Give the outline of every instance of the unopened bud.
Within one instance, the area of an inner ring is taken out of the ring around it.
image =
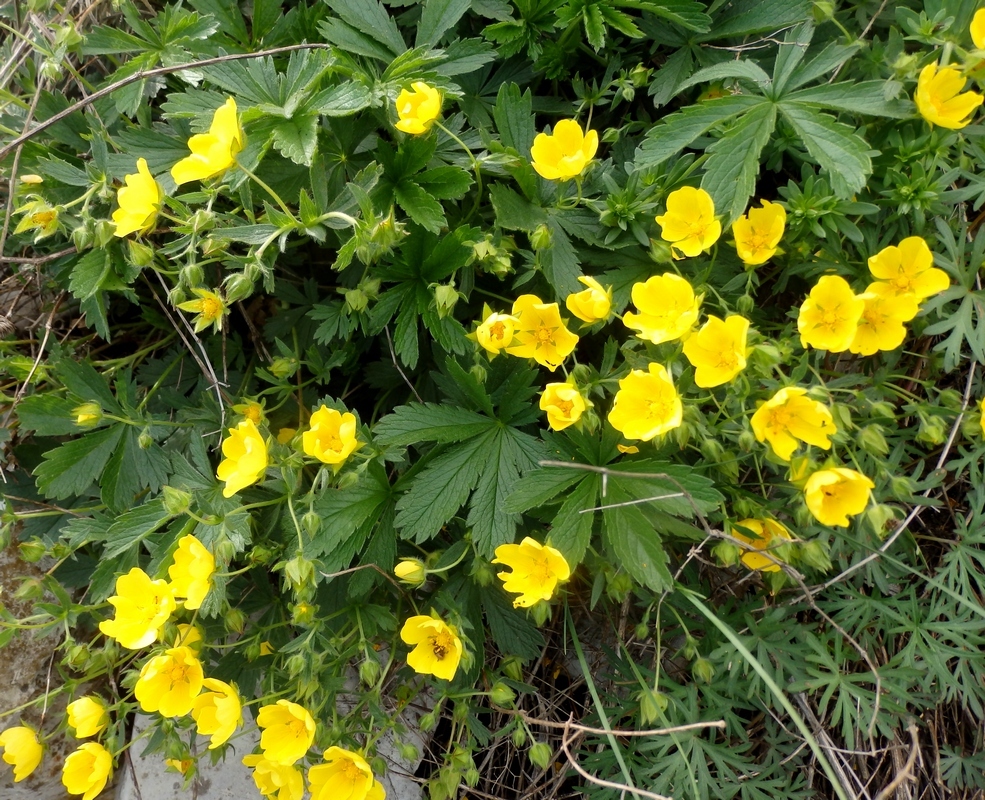
[[[398,750],[401,760],[402,760],[410,764],[416,764],[420,757],[420,751],[414,744],[405,742],[398,743]]]
[[[188,492],[166,485],[162,489],[162,500],[165,509],[170,516],[178,516],[184,513],[190,508],[192,497]]]
[[[881,401],[870,404],[870,413],[873,418],[891,420],[895,420],[895,408],[892,403],[884,401]]]
[[[547,743],[539,742],[532,745],[528,751],[528,757],[530,762],[541,769],[547,769],[553,755],[553,749]]]
[[[269,370],[275,377],[282,380],[293,376],[299,367],[297,359],[285,357],[279,357],[274,359],[270,365]]]
[[[527,731],[522,725],[518,725],[511,735],[512,742],[515,747],[519,748],[524,746],[527,740]]]
[[[712,549],[712,554],[722,566],[730,567],[736,565],[739,561],[742,551],[740,547],[733,543],[728,541],[719,541]]]
[[[414,558],[408,558],[400,561],[394,569],[394,573],[401,582],[409,586],[416,587],[421,585],[426,581],[427,572],[424,564],[420,559]]]
[[[378,661],[374,657],[369,657],[360,664],[359,671],[359,676],[361,681],[365,686],[370,687],[374,686],[378,680],[381,673],[381,667]]]
[[[646,640],[650,635],[650,631],[649,626],[643,623],[639,623],[635,626],[634,637],[638,640]]]
[[[99,424],[103,416],[102,409],[98,403],[90,402],[86,402],[74,408],[71,413],[75,418],[76,425],[81,428],[92,428]]]
[[[800,561],[820,572],[826,572],[831,569],[832,565],[828,553],[828,547],[817,540],[812,540],[801,543],[800,552]]]
[[[934,415],[920,415],[921,421],[920,427],[915,439],[919,441],[934,446],[942,444],[945,440],[947,436],[947,429],[944,421],[940,416]]]
[[[288,657],[285,663],[285,669],[290,677],[295,678],[299,676],[304,671],[307,664],[307,658],[302,653],[294,653]]]
[[[662,693],[651,689],[644,689],[638,693],[637,698],[640,704],[640,714],[642,725],[648,725],[658,720],[668,707],[669,701],[667,697]]]
[[[317,513],[312,510],[305,513],[302,517],[301,522],[302,526],[309,536],[314,537],[320,530],[322,522],[321,518]]]
[[[40,580],[33,578],[25,578],[14,592],[14,596],[17,600],[24,601],[32,601],[39,600],[44,596],[45,590],[43,585]]]
[[[36,540],[20,542],[18,547],[21,559],[28,563],[36,563],[44,557],[47,551],[47,547],[43,542]]]
[[[882,426],[875,424],[871,424],[859,430],[858,435],[858,442],[862,449],[871,454],[884,456],[888,454],[889,450],[889,446],[882,431]]]
[[[194,232],[199,234],[211,229],[214,225],[214,214],[206,209],[198,209],[190,218],[188,223]]]
[[[434,291],[435,302],[439,318],[443,318],[452,312],[459,299],[459,294],[455,287],[454,281],[451,281],[447,284],[439,284],[435,286]]]
[[[130,238],[128,241],[128,260],[134,265],[138,267],[146,267],[153,263],[154,257],[154,248]]]
[[[201,286],[204,281],[204,271],[200,264],[196,263],[192,263],[181,268],[179,275],[179,279],[180,285],[189,288],[196,288]]]
[[[708,659],[702,658],[697,658],[692,665],[692,675],[696,681],[706,684],[710,684],[714,681],[715,672],[714,665]]]
[[[141,450],[148,450],[154,443],[153,437],[151,435],[146,429],[138,435],[138,445]]]
[[[516,693],[506,684],[500,681],[494,684],[489,693],[490,700],[498,706],[507,707],[511,707],[516,697]]]
[[[874,504],[867,509],[864,516],[874,532],[880,539],[884,539],[888,531],[895,527],[896,514],[893,507],[883,504]]]
[[[435,726],[436,720],[436,716],[434,712],[430,712],[421,716],[418,721],[418,726],[422,732],[430,732]]]
[[[242,273],[236,273],[226,278],[223,283],[225,299],[227,303],[231,304],[245,299],[251,296],[255,289],[254,282],[247,277]]]
[[[229,630],[241,635],[245,629],[247,622],[246,614],[238,608],[228,608],[223,617],[226,626]]]
[[[504,675],[516,681],[521,681],[523,678],[523,660],[518,656],[508,656],[500,661],[500,668]]]
[[[347,313],[358,313],[363,311],[368,307],[369,299],[364,290],[357,288],[341,291],[345,299],[345,309]]]
[[[488,375],[487,369],[480,363],[476,363],[471,367],[469,371],[479,384],[484,384]]]
[[[476,557],[473,561],[471,573],[472,578],[482,587],[488,587],[494,584],[496,580],[495,570],[491,564],[484,559]]]
[[[549,603],[543,600],[542,599],[529,608],[530,616],[535,625],[539,627],[543,625],[551,616],[551,608]]]
[[[550,229],[545,223],[541,223],[537,227],[530,235],[530,242],[533,249],[537,251],[550,247],[552,243],[552,233]]]
[[[736,310],[743,316],[748,317],[755,308],[755,300],[749,294],[744,294],[737,299],[736,306]]]

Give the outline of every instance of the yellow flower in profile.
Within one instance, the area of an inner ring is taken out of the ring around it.
[[[849,517],[862,513],[867,506],[874,484],[869,478],[854,470],[846,468],[831,468],[814,472],[807,480],[804,490],[807,507],[815,518],[824,525],[842,527],[849,526]]]
[[[176,608],[176,604],[171,586],[163,580],[153,580],[140,568],[134,567],[128,573],[117,578],[114,596],[109,597],[108,601],[115,609],[115,619],[102,621],[99,625],[99,631],[118,641],[123,648],[138,649],[150,645],[158,638],[159,632]]]
[[[539,406],[541,410],[546,412],[550,429],[560,431],[579,421],[587,406],[585,399],[576,386],[568,382],[547,384],[541,396]]]
[[[627,438],[648,441],[679,426],[683,416],[683,406],[669,373],[663,365],[654,362],[649,364],[648,371],[632,370],[629,375],[621,380],[608,419],[609,423]]]
[[[603,287],[595,278],[588,276],[581,276],[577,279],[588,288],[580,292],[569,294],[565,300],[565,304],[569,312],[579,319],[588,324],[606,320],[610,315],[612,300],[612,288]]]
[[[475,338],[479,345],[489,353],[490,357],[494,357],[511,344],[513,339],[516,326],[519,320],[512,315],[490,312],[481,324],[476,327]]]
[[[261,795],[272,800],[302,800],[304,793],[304,783],[302,773],[292,765],[284,765],[269,760],[260,754],[252,754],[246,756],[241,760],[244,765],[253,769],[253,779]]]
[[[66,758],[62,773],[62,782],[68,793],[74,795],[82,795],[81,800],[92,800],[102,792],[112,772],[113,763],[111,754],[101,744],[90,742],[82,745]]]
[[[110,723],[108,710],[105,704],[99,697],[85,696],[70,703],[66,708],[68,726],[75,731],[75,737],[81,739],[93,737],[103,730]]]
[[[441,620],[429,616],[417,615],[407,619],[401,629],[400,636],[404,643],[414,646],[407,659],[408,665],[417,672],[423,674],[431,674],[438,678],[450,680],[454,677],[463,653],[463,646],[455,628]]]
[[[138,158],[137,163],[137,173],[126,175],[124,179],[126,185],[118,190],[117,197],[119,208],[111,215],[116,227],[113,235],[119,237],[124,237],[132,233],[147,233],[155,226],[163,195],[161,188],[151,174],[145,158]]]
[[[966,83],[966,79],[959,69],[945,67],[938,71],[936,62],[927,65],[921,70],[914,99],[919,112],[927,122],[949,129],[962,129],[971,122],[971,115],[985,100],[981,94],[971,91],[961,93]]]
[[[780,389],[753,414],[751,423],[757,442],[767,441],[777,457],[784,461],[789,461],[799,441],[827,450],[832,446],[828,438],[838,432],[832,414],[824,404],[808,398],[806,389],[795,387],[786,387]]]
[[[191,713],[199,735],[211,737],[208,749],[213,750],[225,743],[243,722],[242,703],[235,686],[213,678],[205,678],[203,682],[203,691],[194,700]]]
[[[802,346],[835,352],[847,350],[855,336],[858,322],[864,309],[864,301],[853,293],[847,282],[839,276],[822,276],[800,308],[797,322]]]
[[[14,783],[19,782],[31,775],[41,762],[43,755],[43,749],[34,730],[25,726],[17,726],[6,729],[0,734],[0,745],[3,749],[3,760],[13,767]]]
[[[775,255],[784,232],[786,219],[786,211],[780,204],[761,199],[762,208],[750,208],[747,214],[738,218],[731,226],[738,256],[746,266],[755,266],[763,264]]]
[[[710,314],[708,320],[700,330],[685,341],[683,345],[683,352],[695,369],[695,384],[701,388],[711,388],[729,382],[745,368],[747,351],[746,342],[750,321],[739,315],[728,316],[724,321]]]
[[[693,257],[710,248],[720,237],[722,229],[721,224],[715,217],[714,203],[710,195],[703,189],[686,186],[670,193],[666,202],[667,210],[664,215],[656,217],[656,221],[661,227],[661,238],[671,243],[673,248],[685,256]]]
[[[924,238],[917,236],[904,238],[897,246],[888,246],[867,260],[870,272],[877,280],[884,282],[897,295],[914,295],[919,302],[948,288],[951,280],[943,270],[933,267],[933,254]]]
[[[563,119],[556,123],[551,134],[541,132],[535,137],[531,150],[531,159],[534,170],[542,177],[548,180],[565,181],[580,175],[595,156],[598,148],[598,133],[593,130],[583,131],[579,123],[572,119]]]
[[[187,774],[194,762],[192,758],[184,759],[165,758],[164,762],[167,768],[171,769],[183,776]]]
[[[742,563],[750,569],[765,572],[775,572],[780,570],[781,566],[770,560],[761,553],[765,550],[771,550],[777,543],[777,539],[791,541],[792,537],[788,529],[776,520],[770,519],[745,519],[735,524],[739,527],[747,529],[757,535],[755,539],[744,532],[733,527],[731,534],[734,538],[746,543],[750,549],[744,550],[741,559]],[[775,551],[769,554],[776,558]]]
[[[203,180],[222,174],[235,164],[235,157],[244,147],[244,135],[238,119],[236,102],[230,97],[215,113],[208,133],[193,135],[187,142],[192,154],[177,162],[171,169],[171,175],[177,185],[199,180]]]
[[[281,699],[274,704],[261,707],[256,718],[257,725],[263,730],[260,742],[264,759],[285,766],[292,765],[303,757],[311,747],[314,740],[316,725],[310,713],[303,706]]]
[[[174,593],[176,599],[185,598],[184,607],[189,610],[198,610],[211,587],[211,579],[215,569],[215,559],[211,552],[203,546],[195,536],[189,534],[178,541],[178,548],[174,555],[174,563],[168,571]]]
[[[158,711],[163,717],[172,718],[184,716],[191,712],[196,697],[202,689],[204,678],[202,665],[190,647],[182,646],[168,649],[163,654],[149,659],[142,668],[134,688],[134,694],[142,710],[148,713]]]
[[[537,295],[525,294],[516,299],[512,308],[512,315],[517,319],[512,344],[506,350],[509,354],[523,358],[532,358],[553,372],[574,349],[579,340],[578,336],[567,329],[560,316],[558,303],[544,303]]]
[[[542,600],[547,601],[551,599],[558,583],[565,581],[570,577],[570,567],[561,553],[556,549],[548,545],[543,545],[528,536],[519,544],[504,544],[496,548],[492,564],[505,564],[512,572],[501,572],[496,574],[504,583],[505,591],[518,594],[513,603],[514,607],[528,608]]]
[[[192,292],[196,295],[197,299],[183,302],[178,304],[176,308],[197,314],[194,320],[194,329],[196,333],[200,332],[211,325],[215,331],[222,331],[224,317],[229,314],[229,309],[224,299],[217,293],[210,290],[199,288],[193,288]]]
[[[420,559],[414,558],[405,558],[400,561],[394,569],[394,574],[401,582],[414,587],[422,585],[425,581],[427,577],[427,570],[425,564]]]
[[[318,459],[323,463],[331,465],[337,470],[355,450],[361,447],[365,444],[356,438],[356,417],[350,412],[342,413],[323,404],[310,417],[310,429],[302,434],[302,447],[305,454]]]
[[[981,8],[976,11],[973,17],[970,27],[970,33],[975,47],[980,50],[985,50],[985,8]]]
[[[861,296],[865,304],[854,338],[849,347],[850,352],[862,355],[871,355],[878,351],[893,351],[901,345],[906,335],[906,328],[903,323],[912,320],[920,309],[915,294],[896,294],[888,283],[878,281],[871,284]]]
[[[229,498],[244,488],[262,479],[268,464],[268,453],[265,441],[251,420],[244,420],[238,424],[236,428],[229,429],[229,434],[222,444],[223,461],[217,467],[217,478],[226,484],[223,490],[223,496]]]
[[[310,767],[308,771],[309,786],[312,800],[384,800],[385,792],[381,784],[375,778],[368,762],[360,754],[334,746],[324,752],[323,757],[326,763]]]
[[[438,90],[423,82],[415,82],[411,84],[412,91],[403,88],[396,100],[396,108],[399,119],[395,126],[399,130],[405,133],[417,135],[422,134],[428,131],[440,114],[442,102],[442,95]]]
[[[697,321],[701,299],[696,297],[690,283],[686,279],[671,273],[651,277],[644,283],[635,283],[632,288],[632,301],[640,313],[626,312],[623,316],[624,325],[637,332],[637,337],[658,345],[688,336]]]

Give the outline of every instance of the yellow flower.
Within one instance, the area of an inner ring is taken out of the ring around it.
[[[69,794],[82,795],[82,800],[92,800],[102,792],[111,774],[113,763],[111,754],[101,744],[90,742],[82,745],[66,758],[62,774],[62,782]]]
[[[517,319],[512,344],[506,349],[509,354],[523,358],[532,358],[553,372],[574,349],[580,338],[567,329],[561,319],[557,303],[544,303],[537,295],[525,294],[516,299],[512,308],[512,315]]]
[[[291,765],[285,765],[270,761],[260,754],[252,754],[244,757],[242,763],[248,767],[253,767],[253,778],[258,790],[262,796],[274,800],[302,800],[304,793],[304,785],[302,773],[295,767]]]
[[[496,313],[489,313],[481,324],[477,327],[475,332],[476,340],[480,346],[490,353],[493,358],[512,343],[516,326],[519,320],[511,315]]]
[[[566,581],[570,576],[570,567],[561,553],[556,549],[547,545],[542,545],[530,537],[525,537],[520,544],[504,544],[496,548],[492,564],[503,564],[513,571],[497,573],[497,577],[503,580],[505,592],[520,594],[513,602],[514,607],[528,608],[542,600],[550,600],[559,581]]]
[[[213,678],[206,678],[203,682],[203,692],[194,699],[191,714],[196,723],[198,735],[211,737],[208,749],[215,749],[227,741],[239,726],[243,725],[242,706],[236,687]]]
[[[980,50],[985,50],[985,8],[980,8],[975,14],[970,25],[970,31],[973,42],[976,48]]]
[[[598,133],[592,129],[584,132],[578,122],[572,119],[565,119],[557,122],[551,134],[541,132],[535,137],[531,150],[532,166],[539,175],[548,180],[558,180],[563,181],[579,176],[594,157],[598,148]]]
[[[747,214],[738,218],[733,224],[732,230],[738,255],[746,266],[755,266],[763,264],[774,256],[784,232],[786,217],[785,209],[781,205],[765,200],[761,200],[762,208],[750,208]]]
[[[648,441],[679,426],[682,422],[683,408],[681,400],[665,367],[657,363],[649,363],[648,371],[634,370],[619,382],[619,389],[615,396],[612,408],[608,416],[609,423],[627,438]]]
[[[194,762],[192,758],[186,759],[165,758],[165,763],[166,767],[171,769],[183,776],[187,774]]]
[[[709,388],[719,386],[732,380],[746,365],[747,348],[746,343],[750,321],[741,316],[733,315],[723,320],[710,314],[708,320],[697,333],[687,339],[683,345],[683,352],[695,369],[695,384],[701,388]]]
[[[603,287],[595,278],[587,276],[581,276],[577,279],[588,288],[578,293],[569,294],[566,299],[565,304],[569,312],[579,319],[588,324],[606,320],[610,316],[612,296],[612,289]]]
[[[177,162],[171,169],[171,175],[177,185],[220,175],[235,164],[235,157],[244,147],[244,136],[238,120],[237,107],[234,99],[230,97],[215,113],[208,133],[194,135],[187,142],[192,154]]]
[[[35,199],[16,210],[24,215],[14,230],[15,235],[31,230],[37,231],[35,242],[53,234],[60,229],[59,209],[50,205],[42,199]],[[35,198],[39,195],[30,195]]]
[[[279,429],[276,437],[278,442],[282,444],[289,444],[293,439],[297,432],[297,429],[288,427],[284,427]]]
[[[661,227],[661,238],[671,243],[674,248],[685,256],[694,257],[711,247],[721,235],[721,224],[715,217],[714,203],[710,195],[703,189],[685,186],[671,193],[666,200],[667,212],[662,216],[656,217],[656,221]]]
[[[203,641],[202,631],[197,625],[184,623],[177,624],[177,633],[173,646],[176,647],[182,646],[191,648],[193,652],[197,654],[200,652]]]
[[[420,586],[425,582],[427,575],[426,565],[420,559],[414,558],[405,558],[400,561],[394,569],[394,573],[400,581],[410,586]]]
[[[168,572],[176,599],[185,598],[184,607],[189,610],[198,610],[211,587],[211,579],[215,569],[215,559],[211,552],[203,546],[195,536],[189,534],[178,541],[178,548],[174,555],[174,564],[169,568]]]
[[[259,652],[259,656],[267,656],[272,654],[276,651],[271,644],[267,641],[260,642]]]
[[[142,569],[134,567],[127,574],[117,577],[115,595],[108,598],[108,602],[115,607],[115,619],[102,621],[98,626],[102,633],[117,640],[121,646],[130,649],[137,649],[148,646],[156,640],[160,629],[168,620],[176,605],[171,586],[163,580],[152,580]]]
[[[223,490],[223,496],[229,498],[244,488],[262,479],[268,464],[268,455],[266,443],[251,419],[238,423],[237,428],[229,429],[229,436],[222,442],[222,451],[224,459],[217,467],[217,478],[226,484]]]
[[[265,420],[265,401],[258,401],[250,401],[233,405],[232,410],[237,414],[252,421],[257,425],[261,425]]]
[[[3,749],[3,761],[13,766],[14,782],[20,782],[34,772],[42,760],[43,754],[43,749],[34,730],[25,726],[17,726],[6,729],[0,734],[0,745]]]
[[[195,313],[194,329],[197,333],[212,325],[216,331],[222,330],[224,317],[229,314],[229,309],[224,299],[218,294],[209,290],[193,287],[192,291],[198,299],[182,302],[177,305],[178,309]]]
[[[99,697],[85,696],[68,704],[66,709],[68,725],[75,730],[75,737],[80,739],[89,738],[95,736],[109,724],[109,715],[106,705]]]
[[[949,67],[944,67],[938,72],[936,62],[924,67],[920,73],[914,99],[919,112],[929,123],[950,129],[960,129],[970,124],[972,113],[985,99],[981,94],[971,91],[961,93],[967,80],[959,70]]]
[[[950,284],[949,276],[943,270],[933,267],[933,255],[924,239],[918,236],[904,238],[897,246],[889,246],[868,259],[869,270],[874,277],[885,282],[896,295],[914,294],[918,302],[947,289]]]
[[[824,525],[845,527],[849,525],[849,517],[860,514],[867,506],[874,483],[868,478],[855,470],[844,468],[831,468],[814,472],[808,479],[804,488],[806,504],[813,516]]]
[[[356,434],[356,418],[351,412],[341,413],[335,409],[322,405],[310,417],[310,429],[302,434],[302,447],[305,454],[318,459],[323,463],[333,465],[337,470],[355,450],[362,447],[364,443],[358,440]]]
[[[741,560],[744,565],[750,569],[765,572],[775,572],[781,569],[780,565],[775,563],[764,556],[761,551],[769,550],[776,545],[775,539],[792,540],[792,536],[787,528],[775,520],[769,519],[745,519],[735,524],[740,527],[748,529],[756,534],[756,539],[733,527],[732,536],[749,545],[751,549],[744,551]],[[769,553],[777,558],[776,553]]]
[[[878,351],[893,351],[901,345],[906,335],[906,328],[903,323],[913,319],[919,309],[918,302],[914,294],[896,294],[888,283],[878,281],[871,284],[861,296],[865,304],[854,338],[849,348],[850,352],[865,355],[871,355]]]
[[[701,299],[696,298],[692,287],[686,279],[671,273],[650,277],[645,283],[635,283],[632,288],[632,301],[640,313],[626,312],[623,317],[624,325],[637,332],[636,337],[658,344],[682,338],[688,335],[697,321]]]
[[[196,697],[202,689],[204,678],[202,666],[190,647],[181,646],[167,649],[163,655],[155,656],[144,664],[134,688],[135,697],[145,712],[158,712],[164,717],[171,718],[185,716],[191,711]]]
[[[111,215],[116,227],[114,234],[118,237],[124,237],[132,233],[144,233],[153,230],[163,197],[162,189],[151,174],[145,158],[138,158],[137,163],[137,173],[126,175],[124,179],[126,185],[118,190],[117,197],[119,208]]]
[[[423,82],[414,82],[411,86],[413,92],[403,89],[396,99],[396,108],[399,119],[395,126],[399,130],[406,133],[415,135],[424,133],[429,129],[440,114],[442,99],[441,93],[436,89]]]
[[[838,432],[831,413],[823,403],[808,398],[806,389],[795,387],[785,387],[776,392],[772,397],[758,408],[751,418],[751,426],[758,442],[768,441],[776,456],[784,461],[789,461],[799,441],[827,450],[832,446],[828,438]]]
[[[797,321],[802,346],[838,352],[848,349],[855,335],[858,322],[864,309],[864,301],[855,295],[846,281],[838,276],[823,276],[811,291],[809,297],[801,306]]]
[[[431,674],[438,678],[450,680],[454,677],[463,653],[463,646],[455,628],[439,619],[418,614],[406,620],[400,632],[401,639],[408,645],[416,645],[408,655],[407,664],[420,674]]]
[[[292,765],[304,756],[312,746],[316,729],[315,722],[310,713],[302,706],[282,699],[275,704],[261,707],[256,719],[258,726],[263,730],[260,743],[264,759],[284,766]]]
[[[310,786],[311,800],[384,800],[385,792],[381,784],[375,779],[371,768],[364,758],[357,753],[334,746],[324,752],[323,757],[326,763],[310,767],[308,774]]]
[[[88,402],[75,407],[71,412],[75,417],[75,422],[77,426],[84,428],[91,428],[96,426],[103,417],[103,413],[99,404],[94,402]]]
[[[546,412],[549,426],[556,431],[561,431],[578,421],[586,409],[587,404],[577,387],[570,383],[550,383],[546,385],[540,399],[539,408]]]

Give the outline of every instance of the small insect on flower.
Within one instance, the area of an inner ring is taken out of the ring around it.
[[[572,119],[564,119],[557,122],[550,134],[542,132],[535,137],[531,150],[532,166],[539,175],[548,180],[564,181],[580,176],[596,154],[599,140],[597,132],[593,130],[583,131],[579,123]]]
[[[831,468],[814,472],[807,480],[804,490],[806,504],[813,516],[824,525],[839,527],[848,527],[850,517],[862,513],[868,504],[871,492],[875,485],[868,477],[854,470],[846,468]]]
[[[431,616],[417,615],[406,620],[400,632],[401,639],[408,645],[413,645],[414,649],[408,654],[407,663],[415,671],[422,674],[429,674],[450,681],[455,675],[463,653],[463,645],[455,627]]]
[[[177,162],[171,169],[171,175],[177,185],[221,175],[235,164],[235,156],[243,149],[245,138],[238,117],[237,107],[234,99],[230,97],[215,111],[208,134],[195,134],[187,142],[192,154]]]

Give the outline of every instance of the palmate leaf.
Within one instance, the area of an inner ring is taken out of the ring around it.
[[[61,500],[74,495],[80,495],[88,489],[102,472],[118,443],[123,432],[123,425],[115,425],[66,443],[43,454],[44,462],[38,466],[35,472],[39,489],[49,498]]]
[[[607,544],[614,557],[614,562],[622,566],[634,580],[656,592],[668,591],[672,586],[673,580],[668,565],[668,558],[658,534],[637,505],[618,505],[634,499],[620,487],[610,485],[605,504],[611,506],[602,512]]]
[[[415,42],[415,47],[431,47],[437,44],[442,35],[454,26],[470,7],[472,0],[427,0],[424,6],[418,26]]]
[[[869,147],[853,128],[836,120],[831,116],[799,104],[780,103],[781,113],[804,143],[808,151],[825,172],[835,193],[844,198],[849,198],[863,188],[872,169]]]

